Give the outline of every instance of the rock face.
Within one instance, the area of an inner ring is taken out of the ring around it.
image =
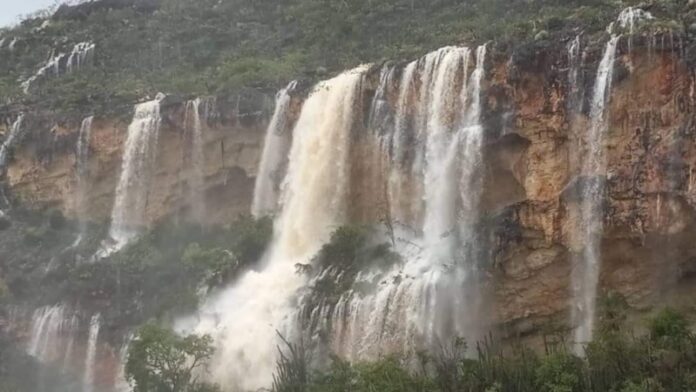
[[[518,66],[494,68],[489,105],[500,115],[508,110],[509,122],[501,127],[497,137],[491,138],[488,150],[489,177],[486,189],[492,221],[495,294],[499,322],[509,326],[509,333],[526,333],[550,319],[562,322],[567,319],[571,292],[570,276],[574,261],[583,244],[573,243],[571,231],[579,226],[574,188],[585,178],[578,176],[587,149],[582,143],[583,134],[589,130],[587,101],[580,111],[569,108],[569,87],[566,82],[566,59],[562,56],[542,57],[544,73]],[[605,140],[608,161],[606,171],[608,185],[604,213],[600,291],[621,293],[635,308],[648,306],[679,290],[688,289],[695,251],[688,241],[694,234],[693,164],[696,152],[693,136],[694,82],[692,74],[680,59],[678,48],[655,52],[622,46],[619,50],[609,112],[609,128]],[[588,64],[585,86],[589,86],[594,77]],[[585,95],[591,95],[591,87],[585,87]]]
[[[493,55],[488,60],[484,97],[485,118],[484,179],[482,203],[484,226],[488,232],[490,289],[495,312],[491,319],[508,336],[531,335],[550,323],[565,329],[570,309],[572,267],[582,244],[573,243],[570,233],[579,226],[574,188],[586,180],[578,175],[586,149],[581,140],[588,127],[589,100],[599,51],[590,51],[581,72],[583,100],[572,108],[568,78],[569,61],[565,52],[537,48],[533,55],[524,58]],[[605,139],[608,162],[606,177],[608,182],[602,246],[601,292],[618,291],[636,310],[689,292],[696,268],[696,249],[689,240],[696,237],[696,159],[694,75],[682,59],[680,47],[648,48],[634,41],[630,50],[625,41],[619,48],[609,111],[609,129]],[[219,101],[204,121],[205,166],[204,187],[209,223],[223,223],[249,210],[266,125],[273,101],[268,97]],[[32,207],[49,206],[63,210],[68,216],[75,216],[75,146],[78,122],[55,126],[35,117],[30,137],[16,150],[7,174],[12,193],[25,205]],[[187,211],[188,176],[184,104],[173,102],[164,108],[155,175],[148,199],[147,221],[152,222]],[[127,119],[95,118],[90,142],[88,215],[94,220],[108,220],[119,175]],[[351,146],[350,213],[353,222],[375,222],[383,219],[385,196],[384,173],[380,167],[381,153],[368,129],[355,130]],[[364,88],[364,106],[367,113],[379,76],[372,72]],[[396,106],[396,87],[384,93],[390,106]],[[405,179],[404,188],[420,194],[419,185]],[[416,228],[417,214],[403,223]]]
[[[210,223],[228,222],[240,214],[248,213],[252,197],[254,181],[264,134],[267,112],[272,109],[272,102],[262,95],[252,97],[234,97],[238,100],[247,99],[245,103],[218,100],[211,104],[211,110],[206,111],[203,123],[204,163],[204,187],[202,191],[209,213],[205,220]],[[8,170],[7,179],[12,192],[22,204],[31,208],[60,208],[68,217],[76,217],[78,209],[76,202],[76,151],[79,123],[67,121],[60,125],[52,125],[45,117],[31,120],[29,133],[22,144],[14,151],[14,159]],[[145,221],[152,223],[169,216],[185,215],[190,202],[188,188],[191,176],[190,153],[190,132],[185,125],[185,103],[164,101],[162,112],[163,119],[159,138],[153,182],[149,188]],[[87,195],[84,208],[90,220],[101,221],[109,219],[122,164],[122,156],[128,123],[127,118],[97,118],[92,124],[87,175]]]

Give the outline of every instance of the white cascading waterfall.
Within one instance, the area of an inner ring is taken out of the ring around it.
[[[188,179],[189,200],[191,207],[192,217],[195,222],[202,223],[205,221],[206,212],[204,182],[205,180],[205,163],[203,133],[203,114],[201,108],[203,101],[200,97],[186,103],[186,112],[184,122],[191,141],[190,145],[189,164],[190,173]]]
[[[604,53],[598,67],[590,107],[590,126],[585,138],[586,152],[581,170],[584,178],[579,189],[579,201],[580,227],[573,235],[577,237],[574,242],[584,244],[579,258],[575,263],[571,277],[573,294],[571,312],[572,324],[575,328],[573,339],[575,353],[583,356],[585,346],[593,337],[601,262],[601,243],[604,226],[604,201],[606,185],[606,164],[605,137],[609,124],[609,108],[617,48],[621,36],[614,32],[615,25],[613,22],[608,29],[611,36],[605,47]],[[652,15],[640,9],[630,7],[619,14],[618,23],[622,29],[628,28],[631,35],[634,31],[635,27],[639,21],[652,19]]]
[[[633,44],[633,35],[638,24],[643,21],[655,19],[649,12],[637,7],[628,7],[619,14],[617,21],[620,27],[628,30],[629,37],[628,38],[628,46],[629,54],[632,50]]]
[[[100,314],[96,314],[91,317],[85,358],[83,381],[83,392],[94,392],[95,364],[96,360],[99,334],[101,323],[101,318]]]
[[[66,64],[66,72],[71,73],[91,64],[93,58],[94,52],[96,45],[91,42],[80,42],[75,45],[68,58]]]
[[[130,333],[126,335],[123,343],[120,348],[118,356],[119,360],[119,366],[118,373],[114,385],[114,392],[131,392],[131,388],[127,379],[126,370],[126,366],[128,358],[128,351],[131,343],[135,337],[133,333]]]
[[[66,315],[66,310],[64,306],[42,307],[33,312],[31,322],[31,331],[27,351],[28,354],[43,362],[52,362],[62,358],[60,343],[66,333],[71,333],[70,327],[67,323],[69,319]]]
[[[135,237],[145,223],[144,218],[150,186],[156,160],[159,132],[161,122],[160,111],[160,97],[155,100],[136,105],[134,117],[128,128],[128,133],[124,150],[120,178],[116,189],[115,200],[112,212],[109,238],[103,245],[97,257],[105,257],[119,250]]]
[[[21,86],[25,94],[29,93],[34,85],[38,82],[49,77],[58,77],[62,73],[66,74],[74,72],[92,63],[94,56],[95,44],[90,42],[81,42],[75,44],[70,54],[61,53],[52,55],[50,59],[30,77],[22,82]]]
[[[379,136],[383,137],[382,149],[387,155],[391,146],[389,127],[389,118],[388,114],[390,110],[388,100],[389,89],[393,82],[396,68],[385,63],[380,72],[379,83],[371,104],[368,121],[369,128]]]
[[[33,75],[21,83],[21,86],[25,94],[28,94],[36,82],[50,76],[60,76],[60,65],[66,57],[66,53],[60,53],[60,54],[53,56]]]
[[[195,332],[210,334],[216,341],[217,352],[210,370],[213,379],[227,390],[254,390],[270,386],[279,342],[277,331],[292,339],[295,329],[297,305],[294,300],[298,290],[306,284],[306,278],[296,272],[296,263],[307,263],[328,238],[332,230],[344,221],[349,173],[349,152],[350,132],[354,124],[359,123],[361,86],[366,67],[360,67],[318,84],[305,102],[294,130],[282,200],[282,209],[275,221],[274,238],[260,272],[249,271],[232,286],[202,306]]]
[[[407,65],[402,72],[399,88],[398,99],[394,117],[394,130],[390,140],[392,161],[388,176],[387,193],[391,217],[399,226],[410,225],[415,226],[418,214],[420,201],[416,198],[408,196],[404,179],[410,174],[419,177],[421,173],[411,172],[411,166],[405,164],[409,146],[414,146],[416,142],[414,135],[407,133],[411,125],[409,121],[408,108],[416,102],[411,102],[412,92],[415,88],[417,75],[418,61],[413,61]]]
[[[69,336],[66,344],[65,345],[62,368],[62,370],[64,373],[68,371],[73,361],[76,333],[79,329],[80,322],[79,318],[77,314],[73,314],[68,320],[65,325],[65,329],[69,331]]]
[[[0,173],[6,168],[8,156],[10,150],[23,130],[24,114],[19,114],[13,123],[9,130],[9,132],[6,136],[4,141],[0,146]]]
[[[297,86],[298,82],[294,81],[277,93],[274,112],[266,132],[263,150],[258,173],[256,179],[251,214],[257,218],[268,215],[272,215],[277,211],[281,184],[284,177],[292,139],[289,115],[291,100],[291,94]]]
[[[572,115],[581,112],[584,99],[584,90],[582,87],[584,80],[582,69],[585,62],[585,56],[586,52],[582,50],[582,46],[581,35],[577,35],[575,39],[568,44],[568,84],[569,88],[567,108]]]
[[[582,169],[585,178],[580,189],[580,217],[582,226],[578,233],[582,238],[583,248],[580,262],[575,265],[572,276],[574,296],[574,303],[572,315],[575,327],[574,340],[576,353],[582,353],[585,344],[592,340],[601,257],[601,240],[603,229],[603,208],[605,185],[605,180],[601,177],[606,165],[606,155],[604,149],[604,136],[608,127],[607,111],[611,90],[615,57],[619,36],[612,36],[606,46],[603,57],[599,65],[590,108],[590,127],[585,140],[587,151]]]
[[[86,233],[87,218],[86,203],[88,192],[89,169],[88,167],[90,152],[90,143],[93,115],[84,119],[81,124],[78,136],[76,151],[76,171],[77,185],[75,195],[75,203],[79,226],[79,234],[76,244],[80,242]]]
[[[47,368],[53,368],[58,370],[64,375],[69,375],[81,368],[77,365],[81,359],[79,350],[76,350],[76,342],[79,338],[80,328],[80,317],[66,305],[56,305],[39,308],[31,313],[29,338],[26,347],[26,352]],[[46,385],[42,385],[39,390],[53,390]],[[37,375],[43,383],[43,371]]]
[[[374,291],[366,294],[352,291],[344,294],[333,308],[314,311],[313,317],[328,317],[333,330],[332,347],[335,352],[352,360],[369,359],[394,351],[412,354],[423,348],[435,348],[456,337],[476,340],[479,336],[480,320],[478,310],[480,299],[475,275],[477,267],[474,226],[478,220],[478,205],[480,193],[482,127],[480,123],[481,107],[481,86],[485,70],[485,45],[477,49],[475,70],[469,75],[471,52],[468,48],[446,47],[426,56],[415,65],[410,64],[403,70],[392,139],[393,166],[400,166],[398,159],[405,148],[406,118],[398,118],[406,113],[407,96],[417,96],[415,122],[420,136],[415,143],[423,147],[422,162],[414,162],[415,166],[422,168],[424,211],[421,237],[413,239],[422,249],[418,252],[411,251],[412,242],[404,246],[397,245],[396,249],[404,258],[404,264],[383,275],[367,271],[358,278],[364,285],[374,287]],[[399,195],[399,186],[391,186],[389,197],[396,200],[419,195]],[[409,175],[399,168],[388,179],[389,184],[397,184],[398,176]],[[420,71],[421,91],[415,95],[415,74]],[[390,205],[400,205],[395,200]]]

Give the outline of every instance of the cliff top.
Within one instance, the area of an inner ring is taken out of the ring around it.
[[[538,41],[561,43],[581,32],[588,34],[602,32],[624,6],[637,5],[635,1],[597,0],[437,0],[427,1],[401,0],[288,0],[281,2],[274,0],[99,0],[75,6],[62,6],[50,17],[25,20],[18,26],[0,31],[0,98],[4,104],[36,105],[45,110],[70,111],[81,113],[129,110],[133,103],[162,91],[187,95],[224,94],[244,87],[273,91],[296,78],[317,79],[330,72],[384,59],[411,59],[440,46],[456,44],[472,45],[493,40],[509,52],[521,42]],[[664,20],[674,21],[667,28],[683,32],[696,18],[687,0],[656,0],[642,5]]]

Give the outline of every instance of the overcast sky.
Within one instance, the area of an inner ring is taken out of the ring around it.
[[[0,28],[16,22],[19,15],[25,15],[46,7],[52,4],[54,0],[0,0]]]

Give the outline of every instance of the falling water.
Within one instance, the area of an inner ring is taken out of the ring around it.
[[[384,133],[388,131],[391,110],[388,104],[388,93],[389,88],[392,84],[395,70],[395,68],[389,64],[385,64],[380,71],[379,83],[371,104],[368,121],[368,127],[379,135],[385,136]],[[391,143],[387,138],[383,146],[387,153]]]
[[[277,211],[281,183],[285,173],[291,143],[290,124],[290,114],[291,94],[297,85],[297,81],[293,81],[286,87],[277,93],[275,109],[267,130],[258,174],[256,180],[251,214],[256,217],[273,214]]]
[[[296,308],[293,298],[299,288],[305,284],[305,279],[294,270],[297,263],[307,263],[327,238],[332,229],[343,221],[346,207],[346,192],[348,185],[348,152],[351,127],[361,121],[359,100],[363,75],[366,69],[363,67],[344,73],[331,80],[319,84],[306,101],[294,130],[287,175],[285,180],[282,209],[276,221],[274,239],[267,256],[265,268],[261,272],[250,271],[233,286],[203,308],[202,318],[196,330],[213,335],[219,348],[210,371],[214,379],[228,389],[256,390],[270,385],[278,340],[276,330],[292,338]]]
[[[475,71],[467,78],[471,52],[466,48],[447,47],[428,55],[419,62],[421,83],[418,105],[420,133],[426,141],[423,156],[423,177],[425,193],[425,213],[422,238],[416,240],[423,250],[417,254],[407,256],[404,265],[381,277],[372,294],[346,293],[332,310],[325,309],[314,312],[322,317],[329,317],[334,330],[333,349],[351,359],[375,358],[387,352],[397,350],[412,354],[424,346],[433,348],[453,337],[475,338],[478,333],[478,294],[475,282],[476,271],[474,226],[478,218],[478,203],[480,195],[481,146],[483,131],[480,121],[481,107],[481,86],[484,74],[486,49],[482,46],[477,50]],[[408,89],[416,68],[410,64],[404,71],[400,89]],[[374,273],[362,275],[363,283],[374,284]],[[405,119],[396,117],[394,132],[398,134]],[[397,248],[403,256],[409,254]]]
[[[572,113],[581,111],[584,97],[584,90],[582,87],[581,70],[584,60],[583,50],[581,52],[581,37],[579,34],[568,46],[568,84],[570,90],[568,104],[568,110]]]
[[[154,170],[161,119],[160,114],[160,103],[161,95],[156,100],[140,104],[136,106],[133,120],[129,126],[123,157],[121,173],[116,191],[109,234],[110,242],[104,245],[98,256],[105,257],[119,250],[137,235],[144,222],[150,183]]]
[[[82,42],[75,45],[66,63],[66,72],[70,73],[75,71],[89,64],[93,57],[94,50],[95,48],[95,44],[90,42]]]
[[[580,196],[580,210],[582,225],[579,235],[584,246],[580,262],[576,264],[572,275],[574,295],[574,303],[572,315],[576,328],[574,334],[575,349],[578,354],[582,354],[584,345],[592,339],[600,265],[600,250],[603,227],[603,202],[605,186],[605,180],[600,177],[604,170],[606,162],[604,147],[604,138],[608,125],[608,115],[607,106],[610,98],[615,58],[619,36],[613,35],[607,44],[597,72],[590,112],[590,128],[586,138],[587,151],[583,167],[583,174],[588,180],[583,183]]]
[[[8,48],[10,51],[14,51],[19,40],[17,37],[14,37],[8,46]]]
[[[4,141],[0,147],[0,172],[4,171],[7,163],[8,155],[10,148],[12,148],[17,139],[20,135],[23,129],[24,115],[20,113],[10,128],[9,132],[6,136]]]
[[[189,188],[189,197],[192,208],[192,214],[195,221],[200,223],[204,222],[206,213],[204,183],[205,175],[205,164],[202,116],[201,110],[202,100],[198,98],[194,100],[187,102],[186,109],[186,117],[185,122],[187,130],[191,137],[191,142]]]
[[[90,42],[83,42],[75,44],[69,56],[63,52],[53,56],[40,68],[33,75],[22,82],[21,86],[25,94],[28,94],[36,83],[51,76],[56,77],[62,74],[71,73],[80,69],[92,62],[95,48],[95,44]]]
[[[76,152],[76,165],[77,185],[75,197],[75,204],[77,211],[80,232],[77,243],[81,240],[86,232],[86,224],[87,218],[86,203],[88,191],[88,177],[89,175],[88,164],[90,152],[90,142],[93,117],[91,116],[86,118],[82,121],[78,136]]]
[[[398,223],[415,225],[415,218],[418,208],[418,202],[416,198],[406,196],[406,186],[405,181],[411,171],[405,163],[409,146],[414,144],[413,135],[409,134],[410,126],[408,112],[411,101],[412,92],[416,84],[418,62],[414,61],[408,64],[403,70],[399,87],[398,100],[395,113],[395,122],[393,134],[390,138],[392,163],[389,173],[387,188],[387,195],[389,200],[390,216]],[[421,173],[410,173],[417,176]]]
[[[48,362],[56,360],[60,352],[59,342],[66,331],[65,325],[66,319],[65,315],[66,309],[62,306],[47,307],[40,308],[35,311],[32,317],[30,338],[27,350],[28,354],[43,362]]]
[[[619,25],[623,29],[628,29],[629,38],[628,41],[628,48],[630,53],[632,51],[633,43],[633,39],[632,37],[639,22],[647,20],[651,20],[655,18],[648,12],[640,8],[634,7],[628,7],[622,11],[619,15],[617,20]]]
[[[100,314],[96,314],[91,317],[85,360],[83,382],[83,392],[92,392],[94,389],[94,371],[99,331],[100,329]]]
[[[128,358],[128,352],[130,345],[134,338],[134,334],[130,333],[126,337],[119,351],[119,368],[115,383],[114,390],[116,392],[130,392],[131,390],[126,374],[126,366]]]
[[[56,76],[60,75],[60,68],[61,62],[63,62],[66,56],[63,52],[50,58],[47,63],[42,66],[36,73],[21,83],[21,86],[25,94],[29,93],[34,84],[38,81],[49,76]]]
[[[74,348],[75,339],[76,333],[79,329],[80,322],[77,314],[73,314],[70,318],[65,325],[67,331],[70,331],[67,343],[64,350],[63,363],[62,367],[63,373],[67,371],[73,362]]]

